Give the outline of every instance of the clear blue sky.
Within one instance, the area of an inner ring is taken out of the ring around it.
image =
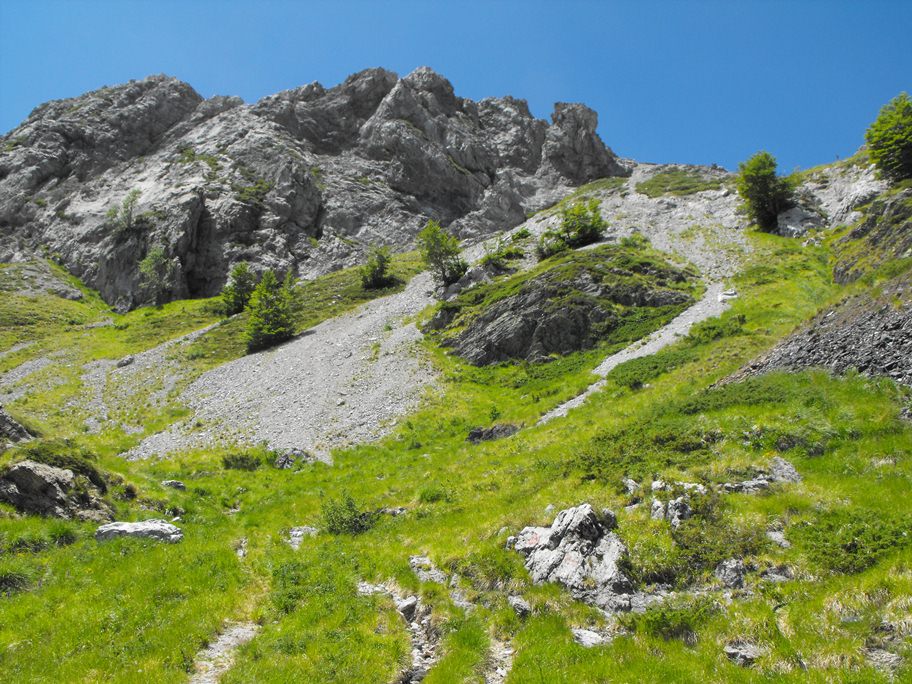
[[[784,170],[827,162],[852,153],[863,141],[863,132],[883,104],[902,90],[912,90],[912,1],[904,0],[626,1],[547,0],[438,2],[433,0],[293,2],[289,0],[0,0],[0,131],[10,131],[39,103],[158,72],[185,79],[204,96],[232,94],[251,102],[265,95],[316,80],[330,87],[359,69],[380,65],[402,74],[426,64],[451,79],[458,94],[476,99],[508,94],[527,99],[535,115],[549,117],[554,101],[583,101],[599,112],[601,137],[620,154],[644,161],[715,162],[731,168],[761,147],[775,154]]]

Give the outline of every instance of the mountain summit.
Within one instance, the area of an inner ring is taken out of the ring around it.
[[[531,115],[525,101],[508,97],[474,101],[457,96],[449,81],[425,66],[401,78],[386,69],[365,69],[328,90],[317,82],[270,96],[248,106],[238,97],[203,98],[187,84],[168,76],[156,76],[41,105],[0,143],[0,262],[44,250],[122,311],[143,303],[138,264],[151,250],[160,248],[172,265],[168,298],[214,295],[222,287],[232,264],[244,260],[259,268],[271,268],[311,276],[359,261],[367,245],[381,244],[405,250],[428,219],[434,218],[463,238],[477,238],[518,225],[529,214],[563,197],[571,188],[597,178],[630,174],[596,133],[597,114],[582,104],[556,103],[550,124]]]

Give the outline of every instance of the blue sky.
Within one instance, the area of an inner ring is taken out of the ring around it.
[[[601,138],[619,154],[644,161],[715,163],[731,168],[761,147],[776,155],[783,170],[823,163],[851,154],[863,141],[863,132],[883,104],[902,90],[912,91],[912,3],[908,0],[674,1],[503,0],[443,2],[433,0],[293,2],[289,0],[0,0],[0,131],[10,131],[39,103],[158,72],[186,80],[203,95],[232,94],[251,102],[273,92],[316,80],[330,87],[361,68],[383,66],[404,75],[419,65],[428,65],[451,79],[458,95],[475,98],[510,94],[528,100],[535,115],[548,118],[555,101],[583,101],[599,112]]]

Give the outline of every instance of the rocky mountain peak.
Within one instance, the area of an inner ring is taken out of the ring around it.
[[[627,173],[596,133],[597,114],[582,104],[557,103],[550,124],[532,116],[525,101],[507,97],[474,101],[456,96],[452,83],[426,66],[402,77],[381,68],[367,69],[328,89],[316,82],[273,95],[247,106],[236,96],[204,99],[183,81],[159,75],[43,105],[0,141],[0,260],[24,259],[41,247],[122,310],[150,300],[140,281],[138,265],[153,247],[161,246],[172,267],[168,297],[207,296],[219,291],[232,264],[245,259],[258,269],[291,270],[306,277],[360,261],[368,245],[381,244],[405,250],[429,218],[436,219],[463,238],[476,239],[521,223],[527,214],[557,200],[573,187],[596,178]],[[116,219],[118,208],[130,196],[135,197],[134,220],[128,226]]]

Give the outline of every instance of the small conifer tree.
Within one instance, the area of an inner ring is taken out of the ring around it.
[[[266,270],[250,297],[246,337],[247,351],[252,352],[273,346],[291,338],[294,333],[293,308],[293,282],[290,272],[286,277],[284,283],[280,283],[272,270]]]
[[[246,262],[240,262],[232,268],[228,282],[223,289],[221,294],[226,316],[232,316],[244,310],[248,304],[257,283],[255,275]]]
[[[764,231],[776,230],[778,214],[793,205],[794,184],[787,178],[776,176],[777,161],[769,152],[762,151],[755,154],[748,160],[739,164],[739,175],[737,181],[737,188],[751,221]]]

